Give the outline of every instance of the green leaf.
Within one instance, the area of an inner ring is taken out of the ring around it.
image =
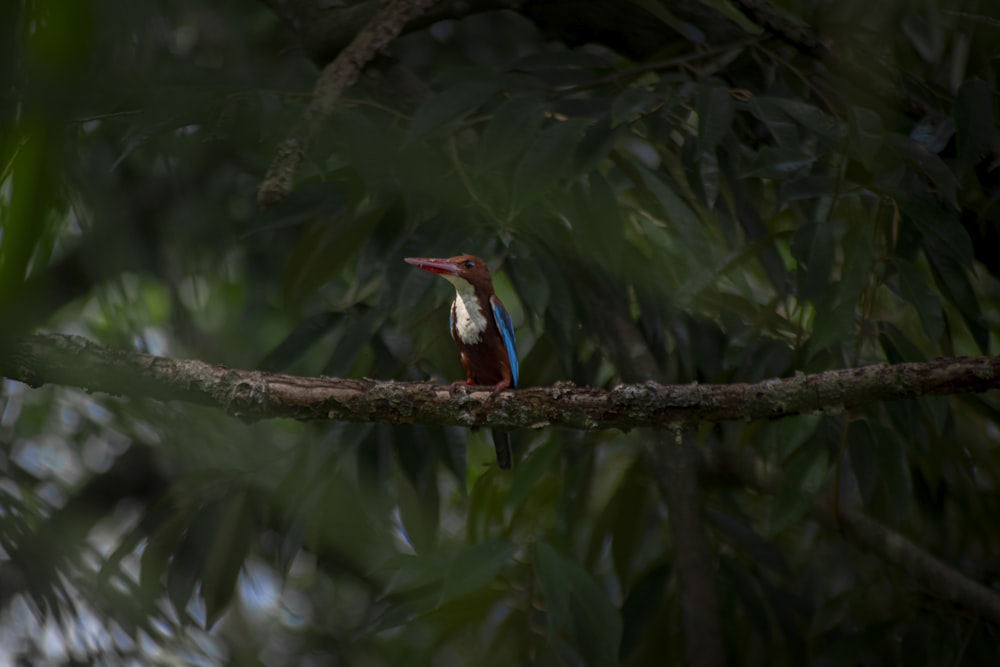
[[[925,248],[937,285],[948,300],[958,308],[966,325],[983,354],[990,354],[990,338],[989,329],[982,314],[976,294],[969,280],[966,270],[949,257],[940,256],[935,249]]]
[[[779,98],[774,100],[776,105],[795,121],[821,138],[833,143],[839,143],[846,134],[846,129],[842,123],[832,116],[824,112],[817,107],[799,100]]]
[[[856,308],[870,277],[873,252],[870,228],[865,224],[854,223],[848,230],[842,242],[844,258],[841,275],[832,299],[825,299],[817,303],[817,311],[810,343],[810,353],[814,354],[824,349],[831,344],[844,339],[856,326]]]
[[[591,568],[604,551],[610,537],[612,560],[619,583],[624,588],[628,588],[632,581],[632,566],[648,521],[649,497],[648,476],[643,459],[639,457],[625,472],[613,493],[604,506],[592,530],[583,564]]]
[[[372,339],[371,332],[376,330],[380,327],[386,316],[384,312],[378,309],[369,309],[359,306],[351,309],[341,320],[341,334],[337,339],[336,344],[322,370],[323,374],[338,377],[358,376],[364,373],[366,369],[357,369],[357,364],[365,347],[371,344]],[[352,374],[352,370],[358,371]]]
[[[913,495],[913,490],[909,467],[905,452],[901,442],[896,433],[877,422],[872,422],[870,426],[874,435],[875,449],[875,457],[877,461],[879,476],[884,485],[891,503],[898,517],[904,516],[908,509]]]
[[[545,119],[545,109],[540,98],[532,95],[521,95],[510,98],[497,108],[481,139],[476,151],[475,164],[477,170],[492,169],[504,164],[525,152],[535,138]]]
[[[870,503],[879,478],[878,461],[876,454],[876,444],[866,420],[853,420],[848,427],[848,447],[851,464],[857,481],[862,500],[867,507]]]
[[[701,0],[702,4],[712,8],[718,12],[750,34],[757,35],[763,33],[763,28],[759,26],[749,19],[744,12],[727,0]]]
[[[910,138],[893,133],[887,136],[888,142],[897,153],[912,162],[922,173],[936,187],[940,197],[953,206],[956,206],[956,197],[958,182],[953,172],[945,162],[925,145]]]
[[[872,233],[870,225],[862,221],[851,223],[841,243],[844,257],[838,289],[838,299],[842,302],[849,304],[853,307],[859,301],[872,273],[872,264],[874,251],[872,243]]]
[[[884,135],[881,117],[875,111],[862,107],[851,107],[850,112],[851,121],[850,126],[851,152],[867,169],[871,169],[874,160],[883,143]]]
[[[410,542],[418,553],[423,554],[431,551],[436,547],[438,534],[440,516],[437,480],[433,478],[420,485],[422,490],[418,491],[413,480],[406,474],[397,475],[398,506],[402,525]]]
[[[480,482],[480,478],[487,476],[496,484],[497,478],[490,473],[495,467],[496,460],[495,447],[492,440],[492,436],[489,431],[478,430],[469,432],[466,442],[466,489],[471,489]],[[499,497],[493,500],[498,501]],[[497,510],[498,506],[492,509]]]
[[[588,123],[580,118],[551,123],[523,156],[516,169],[514,175],[510,209],[514,216],[565,178],[572,167],[574,154]]]
[[[58,132],[46,132],[43,124],[21,117],[19,132],[5,127],[0,144],[0,150],[10,150],[11,154],[3,169],[8,178],[0,182],[5,191],[0,209],[0,295],[6,296],[17,292],[26,278],[33,255],[37,264],[45,266],[54,238],[49,238],[50,226],[48,221],[63,204],[63,197],[57,181],[58,171],[50,165],[59,159]],[[14,322],[8,317],[4,328],[32,329],[36,322]]]
[[[444,580],[439,605],[470,594],[491,584],[500,570],[506,565],[517,551],[519,546],[506,541],[492,541],[465,547],[454,554],[444,574]]]
[[[552,642],[558,645],[563,637],[575,640],[588,665],[618,665],[618,654],[622,633],[622,620],[619,612],[611,603],[606,593],[592,575],[573,561],[563,556],[545,542],[536,542],[533,552],[534,566],[546,605]]]
[[[715,85],[701,87],[698,94],[697,109],[699,122],[698,131],[698,153],[702,154],[714,150],[725,137],[735,116],[735,106],[728,89]]]
[[[828,197],[837,189],[836,178],[828,175],[809,175],[782,182],[779,187],[779,196],[776,208],[781,209],[785,207],[788,202],[802,200]]]
[[[231,494],[224,502],[201,573],[201,594],[206,608],[206,627],[211,629],[229,605],[240,572],[250,547],[255,528],[251,515],[251,506],[248,492],[242,490]]]
[[[908,12],[901,17],[900,25],[901,31],[909,39],[916,52],[928,63],[940,63],[944,57],[945,49],[948,44],[946,32],[950,26],[944,21],[932,19],[930,15],[913,12]]]
[[[389,168],[397,158],[403,139],[402,131],[383,123],[376,123],[359,111],[343,109],[333,114],[329,121],[329,133],[340,148],[337,157],[343,158],[361,177],[367,189],[394,190],[398,187],[393,175],[393,169]]]
[[[367,211],[344,211],[342,215],[336,215],[339,211],[331,211],[331,215],[304,226],[288,256],[287,268],[283,278],[283,296],[287,304],[299,305],[326,283],[339,275],[349,262],[357,261],[361,248],[370,235],[374,227],[386,212],[387,208],[380,207]]]
[[[598,170],[580,179],[581,185],[573,189],[578,209],[572,223],[581,232],[575,236],[584,256],[594,257],[598,263],[608,267],[618,267],[621,263],[625,238],[625,227],[619,203],[611,186]]]
[[[720,538],[728,542],[742,556],[751,559],[757,566],[767,569],[780,576],[787,576],[789,569],[787,561],[778,546],[768,543],[755,529],[751,520],[739,513],[735,508],[732,513],[706,507],[705,514],[719,532]]]
[[[115,550],[106,558],[97,575],[97,588],[103,593],[112,577],[120,576],[124,571],[121,565],[123,559],[132,554],[141,542],[148,537],[148,541],[143,551],[143,558],[150,551],[157,551],[152,543],[158,540],[162,543],[164,536],[170,534],[169,540],[175,543],[181,538],[181,527],[177,517],[180,513],[179,508],[170,508],[162,501],[148,510],[138,526],[124,534]],[[151,562],[153,571],[162,575],[162,568],[166,561],[165,555],[160,563]],[[155,596],[160,593],[158,585],[153,592]],[[10,503],[8,499],[4,497],[4,503]],[[143,570],[140,566],[140,574],[146,574]],[[140,589],[144,587],[140,578]],[[19,513],[24,511],[18,508]]]
[[[383,591],[384,595],[410,594],[431,589],[435,590],[435,600],[439,595],[439,589],[453,555],[443,551],[436,551],[422,555],[415,555],[400,553],[393,554],[373,570],[377,573],[391,573]]]
[[[797,124],[792,121],[785,112],[777,99],[773,98],[756,96],[750,100],[750,110],[757,118],[763,122],[774,137],[779,146],[788,149],[796,149],[800,147],[800,133]]]
[[[913,263],[901,258],[895,258],[894,262],[899,277],[900,291],[902,299],[916,310],[924,331],[931,342],[939,341],[944,331],[944,318],[941,301],[937,295],[928,286],[922,271]]]
[[[644,573],[629,590],[622,606],[623,634],[620,650],[620,656],[623,660],[635,649],[646,630],[656,617],[657,610],[663,602],[665,589],[672,569],[669,563],[661,563]]]
[[[523,619],[519,613],[506,613],[506,598],[509,592],[505,587],[493,586],[478,589],[470,594],[431,609],[416,619],[417,625],[433,628],[435,640],[441,642],[439,646],[457,637],[466,637],[471,628],[493,628],[501,618],[507,617],[505,621],[511,617],[523,623]],[[509,656],[515,652],[519,642],[515,642],[514,646],[500,648],[495,645],[496,636],[493,634],[494,644],[487,650],[493,665],[514,664],[513,660],[498,659],[498,655]],[[406,637],[413,628],[413,624],[401,634]],[[412,658],[412,653],[408,647],[404,650]],[[483,646],[477,646],[477,650],[483,650]],[[431,665],[438,661],[431,661]]]
[[[835,249],[831,225],[825,221],[805,223],[797,228],[790,242],[791,255],[796,261],[797,291],[798,299],[809,300],[815,303],[819,301],[827,294],[829,281],[832,273],[835,256]]]
[[[971,240],[955,214],[943,210],[932,204],[910,201],[903,204],[904,212],[920,231],[923,248],[931,266],[935,281],[945,298],[957,308],[978,346],[984,354],[989,354],[989,330],[983,317],[977,295],[969,280],[968,272],[972,264],[973,254]]]
[[[829,454],[824,446],[807,447],[798,453],[787,467],[782,485],[771,505],[768,529],[770,535],[776,535],[800,521],[809,511],[822,486],[829,464]]]
[[[650,505],[656,506],[651,503],[649,489],[644,472],[637,463],[623,479],[613,501],[617,510],[616,519],[612,524],[611,545],[612,561],[621,586],[631,585],[633,566],[643,543],[650,513]]]
[[[960,86],[955,99],[953,115],[955,120],[957,139],[957,147],[959,163],[966,168],[973,166],[990,152],[996,134],[995,97],[990,85],[984,81],[977,79],[966,81]]]
[[[658,0],[627,0],[641,7],[654,16],[666,25],[690,41],[697,43],[701,43],[705,41],[704,33],[697,27],[679,18],[667,9],[666,5]]]
[[[662,102],[662,96],[641,86],[634,86],[628,88],[614,100],[611,110],[611,124],[612,128],[631,121],[634,117],[644,115]]]
[[[948,398],[943,396],[924,396],[917,399],[919,405],[924,417],[931,427],[931,432],[939,436],[944,435],[948,423],[952,418],[950,414],[950,404]]]
[[[544,601],[549,627],[553,634],[571,637],[573,630],[573,621],[570,609],[572,602],[566,560],[547,544],[540,541],[535,543],[533,551],[533,563]]]
[[[926,356],[906,336],[900,329],[890,322],[878,321],[879,340],[888,361],[893,364],[918,361],[927,361]]]
[[[466,520],[466,540],[471,541],[485,541],[495,534],[498,528],[505,525],[503,504],[506,490],[500,475],[507,476],[506,472],[501,473],[495,465],[495,453],[492,446],[488,447],[484,437],[480,435],[477,439],[479,456],[469,451],[466,482],[469,493],[468,508]],[[474,440],[470,436],[470,443]]]
[[[589,73],[611,70],[617,61],[610,52],[599,51],[569,50],[547,50],[533,51],[515,61],[510,67],[511,71],[535,73],[539,71],[560,69],[575,70],[584,70]]]
[[[802,445],[811,440],[822,420],[822,414],[803,414],[773,422],[767,423],[764,441],[765,453],[780,460],[785,460],[792,456]]]
[[[525,253],[510,256],[505,264],[506,270],[527,313],[540,317],[546,312],[549,304],[551,291],[547,280],[539,265],[538,259],[532,255]],[[530,319],[526,316],[526,322]]]
[[[956,213],[945,210],[932,201],[914,199],[901,202],[903,211],[920,233],[922,242],[925,248],[933,249],[936,255],[952,259],[960,266],[968,269],[972,267],[974,256],[972,242],[968,233],[962,225]]]
[[[298,322],[290,333],[261,360],[254,368],[264,371],[273,372],[284,372],[298,359],[308,351],[311,346],[336,327],[341,319],[342,313],[324,311],[310,316]]]
[[[698,161],[698,177],[705,202],[708,207],[714,207],[719,193],[721,175],[718,158],[715,150],[700,154]]]
[[[567,561],[569,565],[569,579],[574,601],[572,608],[576,630],[576,637],[584,655],[588,657],[588,663],[597,666],[603,665],[614,666],[618,665],[617,657],[622,635],[622,622],[619,610],[612,604],[606,592],[590,574],[574,563]]]
[[[809,170],[816,160],[814,156],[808,155],[795,148],[777,148],[766,146],[758,151],[744,177],[754,177],[772,179],[787,179],[797,176],[802,175]]]
[[[584,174],[590,173],[598,168],[615,146],[620,136],[629,132],[629,128],[624,125],[613,128],[609,123],[603,122],[604,118],[602,117],[588,127],[581,140],[574,155],[574,168],[577,173]]]
[[[743,567],[729,557],[721,557],[720,562],[720,584],[743,606],[747,617],[759,637],[764,640],[770,640],[772,633],[766,606],[756,588],[747,568]]]
[[[222,500],[214,500],[203,505],[194,514],[184,537],[170,561],[167,571],[166,583],[168,596],[179,617],[183,619],[188,618],[186,609],[199,578],[203,573],[206,556],[214,541],[216,532],[224,509]]]
[[[779,639],[784,654],[789,656],[789,664],[801,665],[809,663],[807,658],[803,633],[805,629],[798,612],[802,604],[802,598],[786,590],[770,583],[768,577],[760,577],[756,581],[766,600],[773,619],[781,630],[783,637]]]
[[[812,333],[809,343],[809,354],[810,358],[837,342],[844,340],[855,321],[855,305],[849,302],[836,299],[831,304],[822,304],[817,307]]]
[[[167,589],[168,597],[176,610],[180,604],[182,609],[190,598],[193,587],[187,589],[186,571],[193,568],[184,567],[182,572],[171,575],[170,571],[174,566],[171,558],[176,559],[185,536],[184,532],[188,525],[190,517],[187,512],[192,508],[182,507],[161,507],[153,511],[166,513],[164,521],[151,532],[141,556],[139,586],[145,600],[150,603],[162,595],[163,589],[162,576],[167,573]],[[183,580],[170,581],[170,577],[179,575]],[[187,617],[178,613],[183,620]]]
[[[562,449],[558,441],[552,441],[532,451],[530,455],[517,466],[509,491],[504,500],[504,505],[508,513],[516,512],[538,480],[551,471]]]
[[[679,243],[683,245],[685,252],[697,262],[707,265],[713,260],[714,249],[707,236],[703,225],[693,209],[676,191],[676,186],[662,181],[659,173],[636,164],[634,169],[642,176],[642,183],[655,198],[660,205],[663,219],[673,231],[677,232],[678,238],[670,238],[665,248],[670,249]]]
[[[457,84],[430,97],[415,113],[406,135],[406,141],[410,142],[448,124],[463,118],[480,107],[499,90],[499,85],[492,82],[472,81]]]

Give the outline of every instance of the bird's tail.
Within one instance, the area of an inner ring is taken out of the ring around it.
[[[497,462],[500,469],[507,470],[512,469],[512,452],[509,441],[509,434],[506,430],[492,429],[492,436],[496,452]]]

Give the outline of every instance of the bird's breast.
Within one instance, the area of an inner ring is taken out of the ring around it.
[[[481,342],[488,325],[487,319],[474,295],[465,295],[458,293],[452,305],[452,319],[453,325],[452,336],[466,345],[473,345]]]

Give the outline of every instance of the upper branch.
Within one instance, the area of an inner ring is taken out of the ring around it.
[[[358,78],[364,66],[400,33],[405,23],[440,0],[391,0],[380,9],[335,60],[325,67],[314,89],[313,96],[299,120],[279,147],[258,189],[258,201],[263,205],[274,205],[291,191],[296,172],[309,146],[325,121],[333,111],[336,101]]]
[[[0,358],[0,376],[38,386],[48,383],[75,386],[91,391],[186,402],[222,408],[232,415],[249,420],[283,417],[292,419],[530,428],[554,425],[585,429],[663,427],[671,424],[778,418],[807,412],[836,410],[878,401],[928,395],[944,395],[980,392],[1000,387],[1000,357],[946,358],[930,362],[871,366],[768,380],[759,383],[664,385],[652,382],[617,386],[609,391],[559,383],[552,386],[505,391],[494,397],[488,388],[461,389],[452,394],[446,386],[434,384],[296,376],[234,369],[193,360],[175,360],[132,351],[108,349],[80,337],[48,334],[31,336]]]

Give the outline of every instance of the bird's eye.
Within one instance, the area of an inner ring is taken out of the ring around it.
[[[475,264],[475,262],[471,260],[466,260],[464,263],[465,268],[470,269],[474,268]]]

